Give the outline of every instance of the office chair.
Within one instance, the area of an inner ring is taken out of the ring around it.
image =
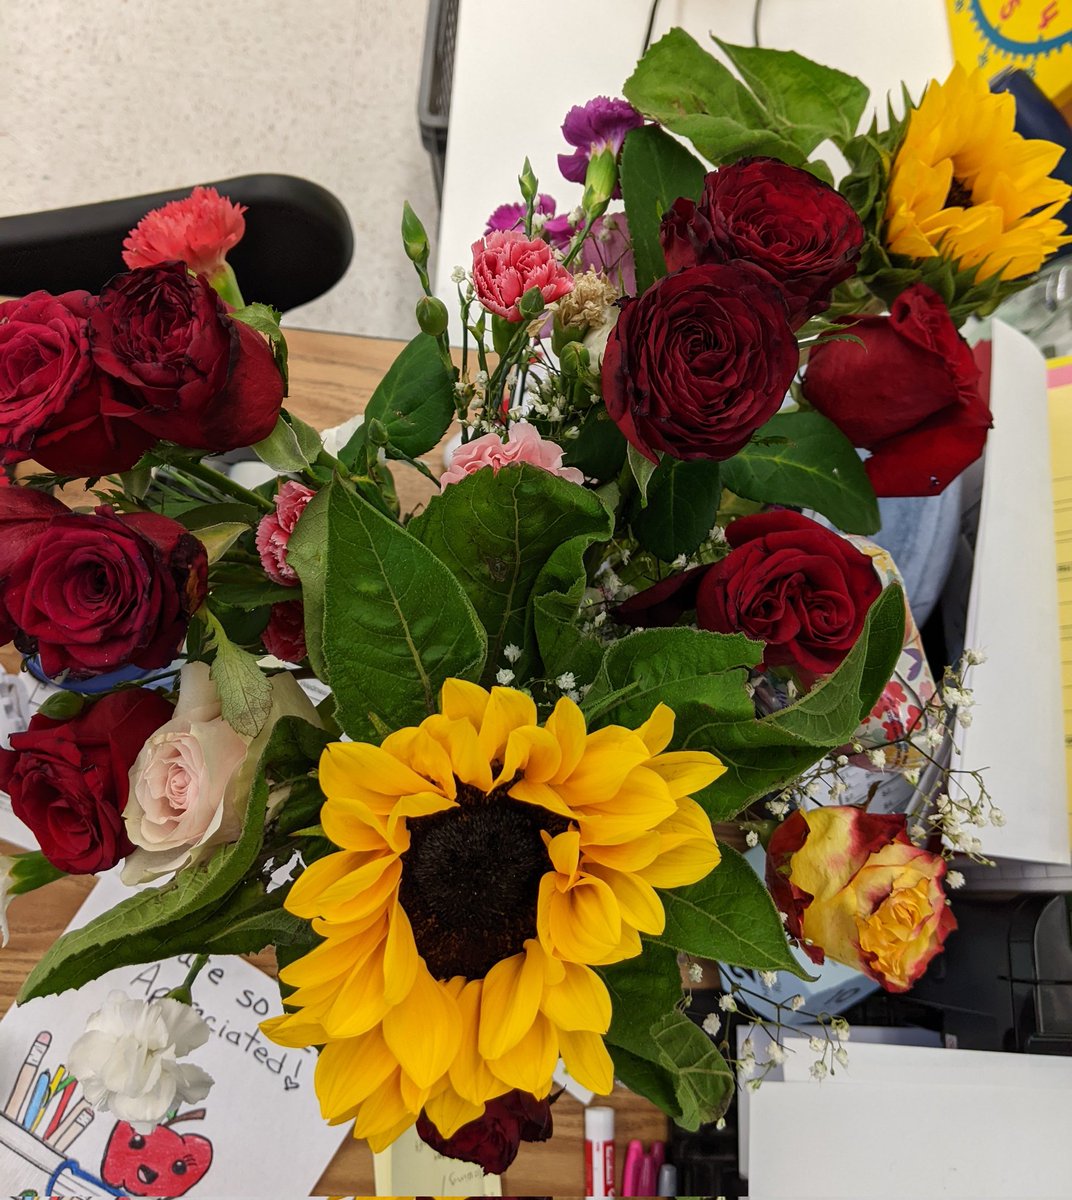
[[[283,174],[256,174],[222,180],[211,185],[234,202],[247,205],[245,236],[228,256],[246,301],[263,301],[285,312],[320,296],[341,279],[353,256],[353,233],[344,205],[329,191],[307,180]],[[79,288],[95,294],[114,273],[125,269],[120,252],[125,235],[148,211],[190,194],[190,188],[0,218],[0,295],[21,295],[39,288],[58,293]]]

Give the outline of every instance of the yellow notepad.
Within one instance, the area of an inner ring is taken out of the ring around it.
[[[1050,428],[1051,468],[1052,473],[1061,655],[1061,666],[1067,779],[1068,783],[1070,829],[1072,829],[1072,355],[1048,360],[1048,385]]]

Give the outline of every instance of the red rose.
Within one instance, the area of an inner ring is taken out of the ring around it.
[[[665,215],[659,232],[669,271],[699,264],[744,260],[767,271],[784,293],[793,328],[827,307],[833,287],[853,275],[864,238],[863,226],[855,210],[838,192],[807,171],[768,157],[744,158],[707,175],[699,205],[686,198],[679,199]]]
[[[882,590],[871,560],[848,541],[796,512],[779,510],[736,519],[727,527],[726,536],[733,549],[722,561],[672,576],[622,603],[616,617],[627,624],[645,627],[670,625],[694,607],[699,628],[718,633],[741,633],[765,644],[764,665],[795,667],[805,682],[835,669],[857,641],[869,608]]]
[[[602,366],[602,388],[607,410],[634,447],[654,462],[659,450],[679,459],[725,460],[738,452],[780,406],[798,367],[798,349],[781,296],[767,275],[745,264],[693,266],[658,280],[638,299],[625,302],[607,344]]]
[[[530,1094],[514,1090],[487,1102],[482,1116],[458,1129],[452,1137],[446,1139],[423,1112],[417,1121],[416,1130],[421,1139],[438,1152],[448,1157],[480,1165],[486,1174],[502,1174],[514,1160],[521,1142],[543,1142],[552,1136],[553,1124],[549,1100],[538,1100]]]
[[[266,340],[248,326],[229,317],[219,296],[204,277],[190,274],[182,263],[172,262],[156,267],[138,269],[117,275],[105,286],[89,317],[92,356],[104,372],[128,386],[132,396],[115,411],[151,435],[191,447],[220,453],[264,439],[275,426],[283,396],[283,383]]]
[[[308,654],[304,629],[304,608],[301,600],[274,603],[271,607],[268,624],[260,636],[266,651],[283,661],[297,664],[303,661]]]
[[[0,787],[10,794],[13,812],[33,831],[46,857],[58,868],[71,874],[87,874],[109,869],[134,849],[127,837],[122,815],[127,800],[130,768],[147,738],[172,716],[172,707],[159,693],[139,688],[107,694],[71,720],[60,721],[38,714],[31,719],[28,731],[11,736],[11,750],[0,750]]]
[[[123,420],[113,420],[102,411],[113,406],[115,384],[94,366],[89,349],[88,316],[93,300],[86,292],[76,291],[54,296],[39,290],[19,300],[0,303],[0,463],[15,463],[32,457],[53,472],[77,476],[109,473],[129,469],[153,442],[152,436]]]
[[[841,340],[821,342],[811,351],[804,381],[804,393],[811,404],[836,424],[855,445],[872,451],[864,466],[878,496],[936,495],[981,455],[992,420],[972,352],[955,327],[941,298],[925,284],[915,284],[897,297],[888,316],[855,317],[848,331],[864,344]]]
[[[152,513],[116,514],[107,506],[99,506],[94,514],[75,514],[64,509],[26,534],[22,551],[9,566],[0,589],[0,599],[17,631],[16,642],[25,653],[38,652],[43,672],[51,676],[67,670],[79,677],[105,673],[129,664],[149,669],[168,665],[183,640],[191,614],[199,607],[207,592],[207,556],[200,542],[172,519]],[[0,530],[12,496],[6,491],[0,494]]]

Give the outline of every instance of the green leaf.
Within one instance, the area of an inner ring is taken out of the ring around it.
[[[563,461],[565,465],[578,468],[588,477],[604,481],[617,479],[624,463],[628,443],[618,427],[610,417],[603,404],[592,408],[579,427],[579,437],[567,443]]]
[[[197,538],[205,547],[209,565],[216,563],[239,538],[249,531],[249,526],[244,523],[226,522],[198,528],[195,532]]]
[[[210,589],[213,599],[230,607],[251,610],[277,603],[302,599],[301,588],[281,585],[268,580],[261,569],[250,564],[225,562],[215,564],[210,575]]]
[[[256,525],[265,513],[251,505],[238,502],[225,502],[196,505],[174,518],[190,531],[196,534],[200,529],[224,523],[241,523],[250,528]]]
[[[407,530],[449,568],[466,593],[488,636],[484,683],[490,683],[503,662],[503,649],[511,642],[523,651],[514,668],[522,679],[533,671],[534,621],[530,599],[538,577],[555,550],[578,535],[596,536],[606,529],[606,511],[597,497],[589,490],[529,464],[515,464],[496,471],[479,470],[432,497],[425,511],[409,523]]]
[[[260,459],[278,473],[285,474],[300,471],[308,467],[310,462],[303,449],[296,432],[281,413],[272,432],[264,439],[250,447]]]
[[[711,873],[697,883],[659,893],[666,915],[665,931],[649,939],[661,946],[732,965],[759,970],[785,970],[807,978],[789,948],[784,929],[769,894],[761,881],[742,856],[723,844],[721,862]]]
[[[631,528],[640,545],[664,561],[670,562],[682,554],[691,555],[709,534],[715,522],[721,498],[719,463],[702,460],[681,461],[666,456],[649,480],[646,507],[633,506],[629,519]]]
[[[330,686],[331,682],[323,647],[324,629],[326,560],[327,548],[327,518],[330,493],[328,488],[322,488],[312,498],[303,511],[287,545],[287,562],[295,571],[301,581],[305,620],[305,638],[310,663],[319,678]]]
[[[815,411],[779,413],[759,429],[753,440],[736,455],[721,464],[723,484],[738,495],[756,501],[808,508],[818,511],[845,532],[864,534],[876,533],[881,524],[877,500],[864,466],[851,443],[830,420]]]
[[[223,717],[238,733],[254,738],[260,731],[268,717],[272,703],[271,685],[253,655],[233,644],[216,618],[210,617],[216,654],[210,667],[210,676],[218,692]]]
[[[379,729],[416,724],[436,708],[440,688],[447,677],[478,678],[486,661],[487,636],[465,593],[447,566],[416,538],[336,479],[319,493],[325,497],[326,540],[322,622],[324,655],[342,729],[356,740],[380,740]],[[313,501],[299,523],[299,531],[313,505]]]
[[[288,350],[286,340],[279,323],[282,313],[271,306],[254,302],[230,313],[231,318],[239,321],[268,337],[276,364],[284,382],[284,395],[287,394],[289,382]]]
[[[402,350],[374,392],[365,409],[365,423],[373,419],[381,421],[387,430],[391,444],[407,456],[415,458],[435,447],[443,436],[455,415],[454,374],[446,368],[435,338],[421,332]],[[364,445],[365,432],[360,427],[338,456],[348,466],[353,466],[358,449]]]
[[[627,460],[633,477],[638,489],[641,506],[645,505],[647,501],[647,491],[650,480],[656,469],[658,464],[653,462],[638,450],[630,443],[627,449]]]
[[[610,1042],[607,1047],[613,1061],[615,1078],[620,1080],[629,1090],[651,1101],[674,1122],[680,1124],[684,1115],[677,1097],[673,1073],[642,1056],[634,1054]]]
[[[598,970],[608,989],[612,1003],[612,1022],[606,1037],[607,1041],[642,1057],[650,1057],[653,1049],[651,1027],[674,1010],[682,1002],[682,986],[676,951],[645,939],[642,955]]]
[[[706,167],[677,141],[657,126],[647,126],[630,131],[624,143],[621,160],[621,185],[636,267],[637,293],[642,293],[657,279],[666,274],[666,267],[659,237],[660,222],[664,213],[681,197],[699,200],[703,187]]]
[[[272,786],[308,774],[329,738],[324,732],[295,717],[283,717],[272,730],[260,760],[239,837],[234,843],[218,848],[209,860],[182,871],[163,887],[140,890],[85,926],[62,935],[49,949],[31,973],[20,991],[19,1002],[79,987],[111,969],[204,949],[203,929],[213,920],[226,918],[235,891],[252,868],[262,845],[267,799]]]
[[[673,1076],[676,1096],[681,1115],[676,1122],[687,1130],[694,1130],[721,1117],[728,1108],[735,1090],[735,1075],[709,1037],[683,1013],[674,1011],[652,1027],[652,1035],[659,1063]]]
[[[869,89],[855,77],[805,58],[796,52],[734,45],[715,38],[750,88],[788,137],[807,155],[828,137],[841,147],[854,137],[869,99]]]

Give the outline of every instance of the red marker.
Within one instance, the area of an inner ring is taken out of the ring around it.
[[[614,1108],[593,1105],[585,1110],[585,1178],[586,1196],[598,1200],[615,1197],[615,1186]]]

